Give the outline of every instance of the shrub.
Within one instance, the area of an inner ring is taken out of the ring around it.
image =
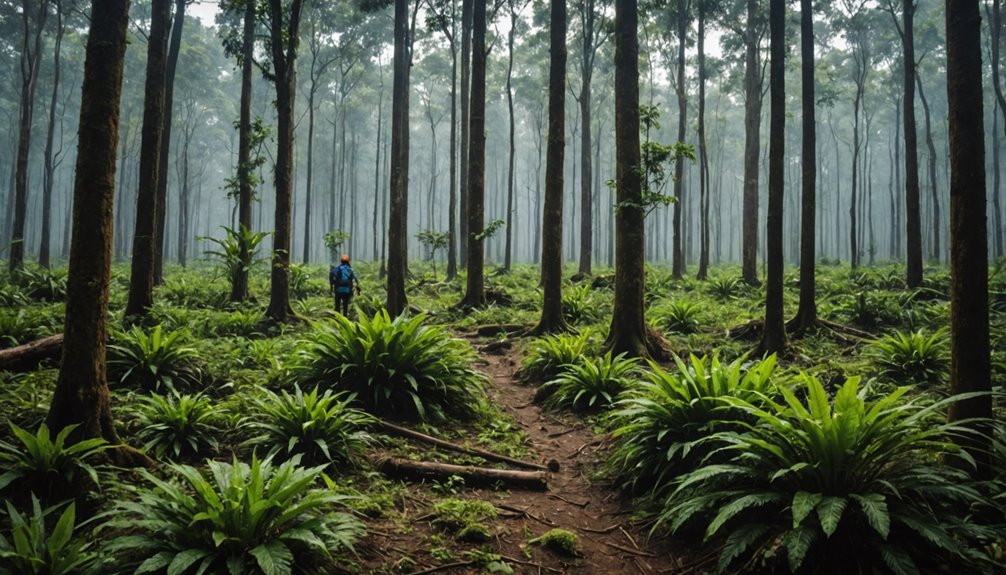
[[[760,565],[766,573],[779,568],[784,559],[793,573],[807,571],[807,557],[837,573],[873,573],[881,564],[892,573],[918,573],[920,564],[936,572],[938,564],[954,562],[954,570],[973,573],[982,557],[964,542],[984,532],[971,512],[984,502],[963,466],[974,465],[948,438],[961,435],[961,429],[941,420],[946,401],[925,406],[921,398],[905,399],[906,387],[868,403],[856,377],[847,380],[830,404],[822,384],[812,377],[805,377],[806,400],[783,388],[784,404],[761,407],[736,398],[732,403],[748,412],[757,421],[745,431],[731,430],[716,433],[728,461],[719,463],[708,457],[701,465],[680,475],[678,488],[667,498],[657,522],[675,531],[690,523],[704,528],[705,538],[725,540],[718,559],[721,572],[737,564]]]
[[[253,441],[269,446],[272,451],[284,459],[300,454],[307,464],[343,463],[351,462],[372,442],[372,438],[364,429],[374,419],[365,412],[350,407],[355,398],[347,393],[334,393],[330,389],[319,395],[319,388],[305,394],[298,385],[293,394],[283,391],[278,395],[268,391],[254,401],[258,411],[249,425],[263,432]]]
[[[27,342],[31,340],[35,337],[35,326],[28,320],[24,309],[21,309],[16,312],[12,310],[8,311],[4,310],[0,310],[0,349],[4,348],[13,347]]]
[[[0,441],[0,469],[6,470],[0,477],[0,491],[13,486],[16,496],[26,496],[29,490],[40,496],[44,502],[74,495],[84,490],[83,485],[88,478],[94,485],[98,484],[98,473],[88,460],[109,448],[105,440],[98,438],[86,439],[70,444],[66,441],[77,425],[66,426],[52,439],[47,425],[42,423],[35,435],[13,424],[9,425],[19,444]]]
[[[923,330],[907,333],[900,331],[885,335],[871,343],[866,352],[880,369],[882,374],[899,383],[905,384],[910,383],[936,385],[946,380],[949,367],[949,343],[944,332],[939,331],[927,336]]]
[[[734,277],[715,277],[708,280],[707,285],[707,292],[721,301],[733,299],[739,296],[747,289],[741,277],[732,276]]]
[[[109,364],[110,377],[121,383],[135,385],[149,391],[159,391],[163,388],[173,391],[198,385],[201,371],[196,364],[198,354],[196,349],[186,344],[185,339],[186,332],[181,330],[162,334],[162,328],[159,324],[149,334],[136,325],[128,331],[116,334],[116,344],[109,346],[110,354]]]
[[[700,304],[689,301],[672,301],[656,307],[653,313],[653,319],[659,326],[668,331],[686,334],[695,332],[699,327],[702,308]]]
[[[338,315],[330,323],[318,324],[296,350],[290,366],[292,378],[298,384],[351,392],[366,410],[376,415],[427,421],[443,421],[450,417],[472,417],[481,400],[484,377],[470,368],[474,353],[468,344],[452,337],[443,328],[423,325],[426,316],[421,315],[411,318],[400,316],[392,320],[386,311],[382,310],[372,317],[361,317],[358,324]]]
[[[330,507],[346,499],[327,490],[314,488],[323,468],[301,468],[296,458],[277,466],[253,456],[251,465],[208,461],[209,476],[188,465],[171,464],[170,469],[181,479],[161,480],[144,469],[140,472],[153,488],[137,488],[137,500],[117,503],[105,527],[129,530],[132,534],[123,535],[108,542],[107,551],[116,555],[124,567],[135,568],[136,573],[166,572],[181,575],[196,573],[289,574],[311,562],[348,550],[363,533],[363,525],[346,513],[328,511]]]
[[[548,381],[554,379],[563,372],[566,366],[580,361],[587,351],[590,331],[585,329],[581,334],[565,334],[547,335],[533,340],[528,347],[517,375],[523,379],[537,381]]]
[[[155,454],[159,458],[167,457],[180,458],[200,455],[217,446],[213,436],[220,431],[217,423],[219,413],[210,399],[200,393],[194,395],[171,393],[166,396],[153,395],[141,397],[136,412],[136,419],[141,427],[138,432],[139,439],[144,442],[144,449]]]
[[[610,351],[603,356],[596,358],[586,358],[577,363],[569,364],[566,370],[555,379],[542,386],[535,398],[547,397],[544,402],[548,407],[569,409],[581,411],[601,409],[609,407],[623,390],[628,389],[638,373],[638,362],[633,358],[626,358],[624,353],[613,357]]]
[[[676,370],[666,371],[654,363],[645,382],[630,390],[617,403],[613,418],[616,428],[613,434],[615,442],[608,464],[621,488],[633,493],[658,498],[668,490],[677,474],[695,465],[721,446],[708,439],[713,432],[737,428],[753,420],[744,411],[733,406],[729,399],[740,398],[756,404],[766,397],[774,394],[777,386],[773,379],[776,363],[775,355],[745,367],[742,358],[724,366],[717,357],[710,359],[691,356],[689,364],[675,356]]]
[[[221,282],[214,282],[202,276],[196,276],[189,274],[173,274],[165,277],[164,281],[158,288],[158,295],[166,302],[182,308],[204,308],[219,309],[226,305],[229,294]]]
[[[599,320],[600,310],[599,303],[595,300],[591,286],[588,283],[565,288],[562,294],[562,310],[564,318],[571,324],[585,324]]]
[[[232,283],[239,273],[246,269],[250,269],[266,259],[259,256],[259,246],[272,232],[262,232],[256,233],[251,231],[243,225],[237,230],[224,226],[225,238],[202,237],[198,239],[215,243],[218,249],[204,251],[205,254],[214,256],[218,259],[225,275]],[[248,260],[247,264],[241,258],[241,246],[247,246]]]
[[[75,522],[75,503],[70,503],[59,517],[51,531],[46,530],[46,516],[54,512],[55,508],[42,509],[39,500],[32,495],[32,515],[20,514],[8,500],[6,507],[10,528],[10,541],[0,533],[0,575],[73,575],[96,572],[97,555],[89,549],[91,545],[74,536]]]
[[[17,282],[22,288],[23,293],[31,300],[56,302],[65,300],[67,287],[67,270],[51,270],[39,268],[29,268],[25,267],[17,273]]]
[[[28,296],[16,284],[4,282],[0,286],[0,307],[12,308],[21,306],[28,303]]]

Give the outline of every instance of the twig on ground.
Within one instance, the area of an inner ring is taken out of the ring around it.
[[[580,528],[581,530],[592,533],[599,534],[607,534],[622,526],[619,524],[615,524],[603,529],[596,529],[588,527],[584,527]]]
[[[425,575],[453,568],[466,567],[477,564],[475,561],[464,561],[462,562],[457,562],[445,564],[413,572],[409,575]]]
[[[543,564],[530,562],[507,556],[501,554],[500,558],[505,561],[529,567],[536,567],[539,571],[543,570],[554,573],[562,573],[562,571],[542,565]]]
[[[582,430],[586,428],[590,427],[590,424],[584,424],[566,430],[561,432],[550,433],[548,436],[550,438],[555,438],[559,437]]]
[[[590,503],[589,500],[582,503],[573,501],[565,498],[560,495],[552,493],[550,496],[552,498],[557,499],[580,508],[582,509],[587,507]]]
[[[634,548],[639,549],[639,547],[634,540],[626,530],[620,526],[619,525],[619,529],[626,538],[627,538]]]
[[[608,546],[621,551],[634,555],[654,558],[658,557],[656,555],[643,551],[636,549],[629,548],[621,545],[606,541],[602,542]]]
[[[556,524],[546,519],[537,516],[531,513],[526,509],[503,503],[497,503],[496,507],[522,515],[539,522],[552,527],[556,526]]]

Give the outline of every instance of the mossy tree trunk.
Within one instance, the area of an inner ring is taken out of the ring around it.
[[[410,56],[408,52],[408,0],[394,0],[394,69],[393,92],[391,155],[390,209],[388,233],[387,294],[386,306],[392,317],[400,315],[407,308],[407,297],[405,289],[405,281],[407,273],[407,232],[409,129],[409,102],[408,71]]]
[[[251,265],[250,246],[244,241],[245,235],[244,230],[251,231],[252,219],[252,199],[251,130],[252,82],[256,19],[256,0],[245,0],[245,11],[243,17],[239,127],[238,166],[238,206],[239,258],[242,264],[236,267],[232,281],[230,298],[231,302],[243,302],[249,297],[249,269]]]
[[[750,285],[760,285],[757,270],[759,194],[760,133],[762,98],[763,73],[759,60],[760,17],[759,0],[746,0],[747,18],[745,34],[745,118],[744,177],[742,207],[742,276],[744,281]]]
[[[466,293],[462,304],[471,307],[479,307],[485,304],[484,281],[485,240],[478,237],[484,232],[485,175],[485,118],[486,96],[486,65],[487,55],[486,44],[487,18],[485,2],[476,2],[473,8],[471,76],[469,118],[470,146],[468,155],[467,254],[467,272]]]
[[[802,115],[802,191],[800,257],[800,294],[798,311],[793,323],[793,331],[801,333],[813,328],[817,323],[816,290],[816,182],[817,171],[816,150],[815,81],[813,7],[813,0],[801,0],[801,81],[802,93],[801,97]]]
[[[62,359],[47,421],[54,433],[71,424],[80,424],[75,437],[101,437],[112,443],[119,443],[111,415],[109,394],[106,378],[106,345],[117,143],[119,131],[119,109],[128,18],[129,0],[94,0],[86,49],[74,186],[73,223],[69,265]]]

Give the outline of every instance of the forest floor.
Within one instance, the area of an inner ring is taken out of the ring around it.
[[[473,489],[461,489],[453,496],[487,501],[500,511],[492,526],[491,548],[518,574],[561,573],[592,574],[651,574],[690,573],[702,563],[661,536],[648,537],[648,527],[633,522],[631,503],[599,475],[606,447],[605,436],[596,434],[593,425],[580,417],[547,412],[533,402],[536,387],[519,381],[515,376],[520,360],[518,348],[508,343],[486,352],[487,339],[469,338],[480,354],[477,367],[489,376],[489,397],[525,432],[531,453],[528,459],[544,464],[552,459],[559,463],[560,471],[549,474],[548,491]],[[390,567],[404,573],[466,573],[485,572],[467,562],[430,518],[429,508],[438,494],[427,485],[414,485],[400,501],[399,515],[384,525],[374,525],[360,551],[365,568],[380,572]],[[578,536],[578,555],[573,557],[527,542],[554,528],[569,530]],[[405,564],[414,565],[414,569],[403,569]]]

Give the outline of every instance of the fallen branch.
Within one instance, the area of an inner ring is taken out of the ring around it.
[[[533,514],[526,509],[503,503],[497,503],[495,506],[501,509],[507,510],[529,518],[551,527],[556,527],[555,523],[547,519],[539,517]]]
[[[501,483],[517,488],[544,491],[548,489],[546,473],[539,471],[521,471],[458,465],[434,462],[404,460],[397,458],[384,458],[375,462],[375,467],[384,474],[395,477],[411,479],[427,479],[444,481],[453,476],[460,476],[468,485]]]
[[[547,466],[532,462],[528,462],[476,448],[466,447],[419,432],[392,424],[382,420],[377,420],[376,424],[384,431],[395,435],[420,441],[453,451],[479,457],[491,461],[534,470],[558,472],[560,468],[559,463],[554,460],[549,461]]]
[[[45,360],[58,360],[62,351],[63,334],[60,333],[8,349],[0,350],[0,371],[23,372],[34,370]]]

